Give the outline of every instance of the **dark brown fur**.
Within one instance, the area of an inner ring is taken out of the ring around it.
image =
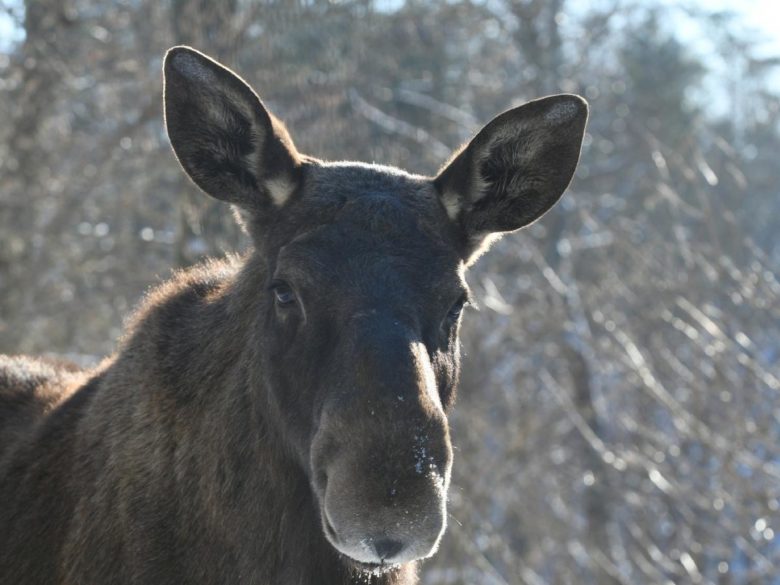
[[[435,179],[410,175],[396,169],[356,163],[329,164],[298,154],[284,128],[267,112],[251,89],[231,72],[189,48],[175,48],[166,57],[166,124],[181,164],[202,190],[234,204],[255,245],[244,256],[212,261],[179,274],[149,294],[133,318],[117,353],[91,372],[25,358],[0,358],[0,582],[8,583],[87,585],[105,584],[413,584],[416,580],[417,560],[434,553],[445,524],[445,506],[452,456],[446,413],[453,401],[459,372],[458,321],[467,290],[462,274],[491,234],[520,228],[539,217],[562,195],[576,164],[586,116],[585,103],[573,96],[550,97],[510,111],[493,121]]]

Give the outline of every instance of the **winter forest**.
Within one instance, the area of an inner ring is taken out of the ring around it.
[[[563,92],[579,93],[590,101],[591,115],[578,172],[564,200],[538,223],[499,242],[472,270],[469,280],[479,305],[464,316],[464,377],[451,421],[456,449],[448,531],[438,554],[422,566],[422,584],[584,584],[780,584],[780,85],[777,80],[778,59],[759,50],[763,39],[734,12],[709,10],[704,4],[650,0],[345,0],[292,2],[269,0],[0,0],[0,353],[46,354],[93,365],[116,347],[124,319],[148,289],[177,269],[248,245],[227,206],[200,193],[181,171],[168,144],[162,117],[161,57],[172,44],[190,44],[239,71],[290,129],[300,151],[325,159],[352,159],[396,165],[421,174],[434,174],[449,154],[497,113],[536,97]]]

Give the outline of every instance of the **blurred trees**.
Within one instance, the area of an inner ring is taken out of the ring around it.
[[[58,352],[90,361],[111,350],[125,315],[147,287],[176,267],[247,244],[224,207],[204,197],[183,177],[168,146],[161,117],[161,58],[168,46],[188,42],[231,65],[255,86],[271,109],[287,122],[301,151],[325,158],[349,158],[395,164],[416,172],[433,173],[451,151],[501,109],[541,95],[563,91],[583,93],[591,101],[592,115],[578,176],[563,203],[530,229],[501,241],[478,265],[469,278],[483,307],[465,319],[465,377],[453,423],[457,448],[449,533],[439,554],[424,566],[424,583],[780,583],[780,367],[780,247],[778,217],[780,95],[766,80],[778,61],[759,56],[755,39],[742,32],[734,15],[677,9],[660,2],[598,1],[586,6],[564,0],[264,2],[41,0],[3,0],[0,11],[26,31],[22,42],[0,42],[0,193],[0,352]],[[693,20],[712,41],[706,57],[675,34],[681,19]]]

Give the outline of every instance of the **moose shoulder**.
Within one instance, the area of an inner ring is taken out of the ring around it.
[[[587,116],[586,102],[573,95],[559,95],[534,101],[497,116],[434,177],[415,176],[394,168],[351,162],[328,163],[298,153],[282,124],[267,111],[254,91],[231,71],[191,48],[175,47],[165,58],[165,118],[172,146],[184,170],[205,193],[231,203],[254,245],[245,255],[207,263],[181,273],[148,295],[133,319],[117,353],[89,373],[25,358],[0,358],[0,581],[31,584],[266,584],[415,583],[417,562],[435,553],[444,532],[452,456],[447,417],[459,376],[459,320],[469,296],[463,273],[494,235],[522,228],[542,216],[563,194],[576,167]]]

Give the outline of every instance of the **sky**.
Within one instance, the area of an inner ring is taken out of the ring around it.
[[[667,0],[666,4],[670,6],[678,6],[682,4],[697,6],[706,10],[715,11],[725,10],[734,12],[741,15],[746,30],[753,30],[758,34],[757,38],[763,41],[762,46],[763,56],[774,55],[780,55],[780,2],[776,0],[695,0],[685,3],[674,0]],[[694,24],[681,19],[677,26],[681,36],[695,35],[697,32]]]
[[[13,44],[23,39],[23,33],[21,29],[17,27],[14,21],[7,12],[7,6],[14,10],[18,10],[18,5],[21,4],[21,0],[9,0],[11,1],[0,2],[0,51],[8,50]]]
[[[740,27],[753,39],[758,42],[753,55],[758,58],[780,57],[780,0],[693,0],[687,5],[693,5],[709,11],[727,11],[736,13],[740,18]],[[732,72],[728,70],[733,64],[720,60],[708,63],[707,55],[713,50],[702,30],[694,20],[681,17],[675,25],[676,31],[682,41],[690,41],[689,48],[698,53],[709,66],[711,74],[709,88],[712,93],[704,98],[710,111],[717,115],[727,114],[725,109],[726,103],[722,79],[731,77]],[[776,67],[768,71],[767,84],[776,91],[780,90],[780,67]],[[684,4],[678,0],[665,0],[669,6],[678,6]]]
[[[699,0],[698,4],[704,7],[718,9],[727,8],[744,15],[747,26],[753,27],[762,35],[768,37],[765,46],[766,54],[780,54],[780,2],[776,0],[728,0]]]

